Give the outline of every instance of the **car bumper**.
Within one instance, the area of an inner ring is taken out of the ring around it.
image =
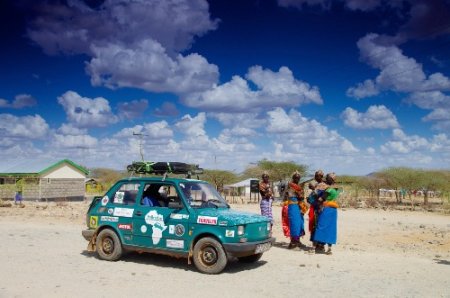
[[[268,250],[272,247],[275,242],[275,237],[270,238],[262,241],[242,243],[228,243],[222,244],[227,254],[236,257],[242,257],[264,252]]]
[[[95,230],[87,229],[89,230],[83,230],[82,232],[82,236],[88,241],[90,241],[92,238],[94,234]]]

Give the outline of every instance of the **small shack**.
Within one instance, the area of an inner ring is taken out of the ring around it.
[[[245,196],[249,196],[251,191],[250,184],[251,184],[251,180],[255,180],[258,181],[258,179],[254,178],[250,178],[233,184],[227,185],[226,184],[225,189],[230,189],[234,191],[237,195]]]
[[[40,160],[22,161],[6,168],[0,168],[0,199],[13,199],[16,193],[20,192],[24,200],[37,200],[41,201],[58,200],[83,200],[85,196],[85,179],[88,174],[88,170],[77,164],[67,159],[52,162],[47,160],[39,159]]]

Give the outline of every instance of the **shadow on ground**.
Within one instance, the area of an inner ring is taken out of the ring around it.
[[[128,252],[123,255],[120,261],[125,262],[130,262],[145,265],[155,266],[163,268],[173,268],[188,271],[199,272],[193,263],[188,264],[187,258],[179,258],[162,255],[147,253]],[[252,263],[247,263],[241,262],[236,258],[229,258],[228,263],[224,270],[220,274],[231,274],[248,270],[252,270],[265,265],[268,261],[262,260]],[[85,250],[79,254],[89,258],[97,258],[99,262],[104,261],[97,257],[97,253],[92,253]]]
[[[437,264],[448,265],[450,265],[450,261],[446,260],[438,259],[434,259],[434,262],[435,260]]]

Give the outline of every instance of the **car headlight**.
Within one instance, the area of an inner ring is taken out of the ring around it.
[[[244,231],[244,226],[238,226],[237,233],[237,235],[241,236],[243,235],[245,230]]]

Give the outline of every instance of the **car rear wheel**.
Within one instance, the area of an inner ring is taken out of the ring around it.
[[[250,255],[250,256],[240,257],[237,259],[241,262],[246,263],[252,263],[256,262],[262,258],[263,253],[257,253],[259,254]]]
[[[204,273],[211,274],[216,274],[221,272],[226,266],[228,261],[227,256],[222,246],[218,241],[210,237],[206,237],[201,239],[195,244],[193,254],[193,259],[194,263],[198,270]]]
[[[122,255],[122,246],[121,242],[119,238],[115,232],[109,229],[103,229],[98,235],[96,241],[96,246],[97,252],[100,258],[106,260],[111,261],[115,261],[119,259]]]

